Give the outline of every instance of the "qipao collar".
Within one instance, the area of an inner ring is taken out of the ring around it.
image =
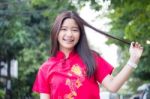
[[[68,59],[72,57],[77,54],[77,52],[73,50],[73,51],[70,52],[68,57],[66,58],[64,52],[60,51],[57,52],[56,57],[57,59]]]

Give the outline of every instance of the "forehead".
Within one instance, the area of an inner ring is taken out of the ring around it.
[[[78,27],[77,23],[74,19],[70,18],[68,18],[64,20],[62,24],[62,26],[71,26]]]

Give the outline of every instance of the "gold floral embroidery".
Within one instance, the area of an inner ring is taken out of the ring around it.
[[[78,79],[77,78],[75,85],[78,89],[80,86],[82,86],[82,84],[80,80]]]
[[[66,85],[68,85],[73,91],[74,87],[73,89],[71,85],[75,85],[76,88],[80,88],[78,87],[82,86],[82,84],[80,80],[78,78],[75,82],[71,82],[70,79],[67,79],[66,81]]]
[[[82,86],[82,82],[83,82],[85,78],[83,77],[85,77],[84,73],[84,69],[83,72],[79,65],[75,64],[76,65],[73,65],[71,69],[68,73],[69,78],[70,77],[74,77],[74,76],[78,78],[74,79],[71,79],[67,78],[65,84],[66,82],[66,84],[69,88],[70,89],[70,93],[66,94],[65,93],[64,99],[74,99],[75,96],[77,96],[77,92],[76,94],[78,88]]]
[[[72,72],[77,75],[80,76],[82,75],[82,72],[79,66],[77,65],[73,65],[71,69],[71,73]]]
[[[70,83],[70,79],[67,79],[66,81],[66,85],[68,85],[69,87]]]
[[[77,96],[77,93],[74,91],[72,91],[72,95],[75,96]]]
[[[70,93],[65,95],[64,98],[65,99],[74,99],[74,96],[77,96],[77,93],[74,91],[73,91]]]

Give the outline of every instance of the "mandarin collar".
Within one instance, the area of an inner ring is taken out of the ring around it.
[[[68,58],[65,58],[65,56],[64,52],[60,51],[57,52],[56,57],[58,59],[66,59],[70,58],[75,55],[76,52],[74,50],[70,52]]]

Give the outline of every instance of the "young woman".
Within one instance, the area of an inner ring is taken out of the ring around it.
[[[53,25],[51,33],[51,40],[52,46],[51,53],[51,57],[45,62],[42,65],[39,69],[35,82],[34,81],[33,91],[36,92],[40,93],[40,99],[100,99],[99,92],[100,94],[98,82],[108,89],[109,91],[114,92],[118,91],[123,84],[128,78],[131,73],[137,65],[142,54],[143,50],[143,49],[140,44],[132,42],[130,46],[129,53],[130,51],[130,56],[129,60],[122,70],[114,77],[111,75],[113,68],[113,67],[100,56],[93,51],[91,51],[87,42],[87,39],[85,34],[84,25],[88,26],[86,22],[76,13],[71,11],[65,11],[58,15]]]

